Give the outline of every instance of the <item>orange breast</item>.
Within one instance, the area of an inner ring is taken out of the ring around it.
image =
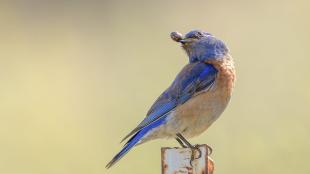
[[[229,102],[232,92],[234,86],[235,76],[235,72],[232,59],[228,54],[228,57],[222,61],[218,61],[208,62],[207,63],[213,64],[218,71],[218,74],[216,78],[215,83],[211,88],[198,94],[194,97],[182,105],[178,107],[175,111],[175,115],[177,119],[182,120],[182,126],[184,136],[188,137],[192,137],[198,135],[207,129],[220,115],[224,110]]]

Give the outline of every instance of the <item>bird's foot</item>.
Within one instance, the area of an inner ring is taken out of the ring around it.
[[[212,147],[211,147],[208,145],[206,145],[208,149],[208,156],[212,154],[213,150]]]
[[[202,153],[200,149],[199,150],[199,145],[195,145],[190,147],[192,152],[191,154],[190,165],[193,166],[192,163],[194,160],[199,159],[202,155]],[[199,153],[197,157],[196,156],[196,151]]]

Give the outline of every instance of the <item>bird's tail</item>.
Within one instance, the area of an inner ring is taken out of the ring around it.
[[[120,152],[114,156],[112,160],[106,165],[106,168],[110,168],[111,167],[117,162],[126,154],[146,135],[149,131],[158,126],[164,123],[166,119],[166,117],[161,117],[161,118],[155,121],[143,128],[130,138],[126,144],[124,146]]]

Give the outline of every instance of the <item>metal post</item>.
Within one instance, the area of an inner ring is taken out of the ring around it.
[[[199,145],[199,149],[201,150],[201,157],[192,161],[192,166],[190,163],[192,152],[193,151],[189,148],[172,148],[166,147],[161,149],[162,174],[213,174],[214,167],[214,163],[212,159],[208,156],[208,149],[206,145]],[[195,151],[195,156],[198,156],[198,152]]]

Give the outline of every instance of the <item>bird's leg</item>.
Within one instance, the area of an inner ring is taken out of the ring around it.
[[[201,157],[201,151],[198,147],[198,145],[193,145],[186,140],[180,133],[178,133],[176,134],[179,139],[180,140],[186,144],[187,146],[188,147],[192,149],[192,150],[196,150],[200,153],[199,154],[198,158],[195,159],[197,159]]]
[[[188,142],[180,133],[178,133],[176,134],[179,139],[180,140],[186,144],[190,149],[191,147],[192,153],[190,163],[192,166],[192,161],[201,157],[202,153],[198,146],[198,145],[193,146],[193,145]],[[198,157],[196,159],[195,156],[194,150],[197,150],[199,153]]]
[[[181,140],[177,137],[175,138],[181,146],[183,148],[187,148],[187,146],[181,141],[183,140]]]

